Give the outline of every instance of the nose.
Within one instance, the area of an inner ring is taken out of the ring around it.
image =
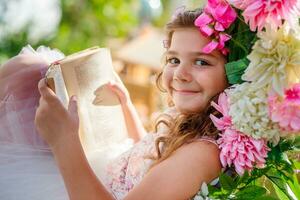
[[[192,78],[191,70],[188,64],[181,62],[183,63],[179,63],[181,64],[177,66],[174,72],[173,79],[179,81],[185,82],[189,82],[193,79]]]

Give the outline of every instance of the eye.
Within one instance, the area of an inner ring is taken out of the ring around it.
[[[178,58],[172,57],[174,58],[168,58],[167,60],[167,64],[172,64],[173,65],[180,64],[180,60]]]
[[[198,59],[196,60],[195,61],[195,65],[202,66],[208,66],[211,65],[207,62],[203,60],[199,59]]]

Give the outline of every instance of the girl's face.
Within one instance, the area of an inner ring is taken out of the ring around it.
[[[211,41],[202,35],[196,28],[186,28],[184,29],[177,29],[173,34],[170,47],[167,51],[166,56],[167,62],[162,75],[162,82],[164,87],[172,98],[172,100],[177,110],[182,113],[190,113],[201,112],[208,104],[215,95],[223,91],[228,85],[225,73],[225,63],[226,61],[224,57],[220,52],[216,50],[209,54],[201,53],[201,49]]]

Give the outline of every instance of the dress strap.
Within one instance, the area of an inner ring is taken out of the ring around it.
[[[215,144],[219,149],[219,145],[218,145],[216,140],[214,138],[207,136],[202,136],[198,138],[196,138],[192,141],[205,141]]]

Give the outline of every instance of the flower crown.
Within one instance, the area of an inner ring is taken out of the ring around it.
[[[195,20],[194,24],[204,36],[210,38],[211,42],[201,50],[205,53],[209,53],[215,49],[220,50],[229,59],[225,67],[228,80],[233,85],[220,95],[217,103],[212,102],[212,106],[218,110],[223,116],[221,118],[211,115],[212,122],[220,132],[220,136],[218,140],[221,164],[225,168],[234,170],[238,176],[229,176],[224,173],[220,176],[221,189],[209,187],[209,192],[204,192],[197,194],[213,199],[238,199],[239,194],[245,192],[241,199],[246,199],[247,193],[255,200],[256,190],[260,191],[258,196],[263,196],[267,199],[273,199],[266,194],[266,190],[257,183],[257,179],[265,177],[274,185],[274,189],[282,192],[277,192],[289,199],[295,197],[300,200],[300,186],[294,172],[300,168],[300,161],[287,158],[290,151],[297,151],[299,156],[300,144],[300,28],[299,24],[300,8],[300,1],[294,0],[208,0],[202,14]],[[207,185],[202,185],[205,189]]]

